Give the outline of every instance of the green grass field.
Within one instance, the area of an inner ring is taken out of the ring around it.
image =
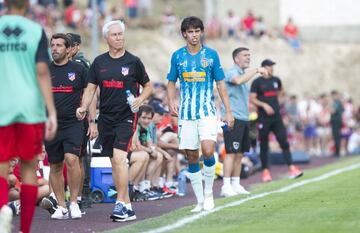
[[[360,232],[360,168],[344,172],[324,180],[307,184],[282,193],[274,193],[266,196],[251,200],[237,206],[224,208],[220,210],[200,218],[191,223],[189,223],[169,232],[190,232],[203,233],[240,232],[308,233],[327,233]],[[296,180],[282,180],[266,184],[261,184],[254,185],[251,189],[253,196],[263,193],[280,189],[294,183],[304,181],[347,166],[360,163],[360,157],[353,157],[340,160],[338,163],[312,170],[306,170],[304,177]],[[187,207],[159,217],[146,220],[117,230],[109,231],[109,233],[122,232],[142,232],[162,227],[168,225],[172,225],[181,219],[192,216],[189,211],[192,207]],[[238,200],[246,198],[245,196],[236,196],[236,197],[220,199],[216,200],[216,208]]]

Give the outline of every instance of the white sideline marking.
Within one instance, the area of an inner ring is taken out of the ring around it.
[[[262,193],[252,196],[217,207],[209,211],[204,211],[179,220],[176,222],[159,228],[144,232],[145,233],[160,233],[172,230],[178,228],[210,214],[218,211],[228,207],[232,207],[240,205],[251,200],[258,199],[276,193],[281,193],[289,191],[295,188],[303,186],[307,184],[324,180],[336,175],[349,171],[360,168],[360,162],[349,166],[332,171],[324,174],[320,176],[305,180],[300,181],[284,187],[277,190]]]

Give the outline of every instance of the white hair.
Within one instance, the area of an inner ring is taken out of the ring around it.
[[[123,33],[125,30],[125,26],[123,22],[119,20],[113,20],[115,21],[110,21],[105,24],[102,29],[102,33],[104,38],[107,38],[109,30],[109,28],[113,25],[119,25]]]

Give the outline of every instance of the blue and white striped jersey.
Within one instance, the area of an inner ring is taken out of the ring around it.
[[[176,82],[179,78],[180,82],[180,90],[181,100],[179,112],[179,118],[183,120],[188,120],[201,119],[205,117],[216,115],[216,111],[214,101],[213,88],[214,80],[217,81],[223,80],[225,76],[222,68],[220,62],[217,52],[209,47],[203,46],[197,54],[192,55],[188,52],[187,47],[183,47],[173,53],[171,60],[170,68],[167,77],[168,81]]]

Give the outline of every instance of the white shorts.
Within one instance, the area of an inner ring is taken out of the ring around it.
[[[216,117],[206,117],[206,118],[195,120],[179,120],[179,149],[199,150],[200,142],[206,140],[211,140],[216,142],[217,136],[217,121]]]

